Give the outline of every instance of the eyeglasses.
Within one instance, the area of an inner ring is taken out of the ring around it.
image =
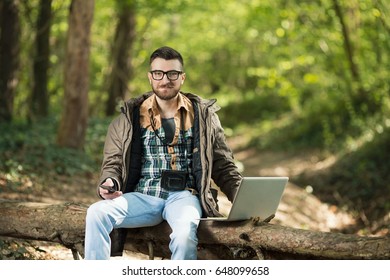
[[[165,72],[161,70],[154,70],[149,72],[152,74],[152,78],[155,80],[162,80],[165,74],[170,81],[174,81],[178,79],[180,74],[184,73],[181,71],[172,70]]]

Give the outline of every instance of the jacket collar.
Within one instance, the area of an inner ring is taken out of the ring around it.
[[[179,92],[179,108],[183,107],[185,110],[190,111],[191,101],[194,101],[202,105],[203,108],[213,108],[214,113],[221,108],[216,104],[216,99],[204,99],[192,93]],[[153,90],[145,93],[138,97],[129,99],[125,104],[124,109],[122,106],[122,113],[129,114],[133,111],[133,106],[139,106],[146,101],[150,99],[154,94]],[[152,109],[153,105],[151,103],[148,108]],[[153,113],[159,112],[156,108],[157,111],[153,111]],[[153,99],[155,99],[155,95],[154,97]]]

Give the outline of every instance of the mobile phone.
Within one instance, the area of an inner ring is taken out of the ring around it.
[[[112,186],[100,185],[101,188],[108,190],[109,193],[113,193],[117,190]]]

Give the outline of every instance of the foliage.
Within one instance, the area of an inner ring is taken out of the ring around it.
[[[31,125],[26,123],[0,124],[0,131],[7,131],[0,139],[0,169],[13,176],[17,176],[27,174],[34,177],[63,175],[72,176],[76,174],[80,174],[92,172],[96,172],[101,159],[100,155],[102,150],[106,130],[108,125],[107,120],[98,120],[91,119],[87,135],[87,144],[84,152],[72,149],[62,148],[55,145],[55,140],[58,121],[52,117],[35,123]]]
[[[332,0],[310,1],[258,1],[254,0],[236,1],[217,0],[213,1],[176,0],[167,2],[138,0],[136,4],[137,10],[137,37],[132,53],[132,60],[134,77],[129,83],[130,94],[134,96],[149,90],[146,76],[149,52],[162,45],[170,45],[180,50],[185,58],[186,81],[184,90],[194,92],[206,97],[217,98],[226,113],[234,109],[235,114],[226,114],[222,111],[221,119],[231,129],[256,124],[260,136],[265,133],[261,129],[271,118],[288,126],[291,144],[329,147],[333,140],[343,138],[346,131],[354,137],[363,131],[356,127],[356,122],[366,122],[374,111],[379,116],[389,98],[388,68],[390,48],[388,15],[390,6],[387,2],[366,0],[349,2],[344,0],[338,0],[354,47],[353,59],[358,67],[360,80],[353,79],[344,45],[342,28],[336,14]],[[115,25],[121,1],[96,1],[92,38],[89,100],[91,116],[104,116],[104,104],[108,97],[106,80],[109,66],[108,59],[112,45]],[[67,28],[67,17],[70,0],[54,0],[51,46],[51,63],[49,87],[52,114],[59,116],[62,108],[64,48]],[[32,29],[37,15],[38,0],[24,2],[21,6],[23,29],[22,70],[15,105],[21,120],[26,115],[31,77],[30,73],[32,48],[34,38]],[[285,123],[284,118],[292,120]]]
[[[383,0],[322,0],[318,1],[226,0],[175,0],[169,1],[137,0],[137,37],[132,53],[133,78],[128,84],[130,95],[134,97],[150,89],[146,76],[149,53],[161,45],[169,45],[179,50],[184,56],[187,79],[183,89],[210,98],[217,98],[221,107],[220,116],[228,135],[244,135],[248,146],[260,149],[285,149],[296,150],[314,148],[346,156],[322,185],[336,184],[343,191],[342,185],[354,187],[360,200],[354,200],[355,205],[364,206],[363,200],[377,198],[379,193],[375,189],[387,191],[389,179],[384,171],[389,170],[385,154],[387,132],[382,134],[378,130],[388,131],[388,122],[390,114],[390,68],[390,3]],[[90,120],[84,152],[57,148],[54,143],[57,123],[62,109],[64,52],[67,28],[67,17],[70,0],[53,0],[53,24],[51,30],[51,62],[49,86],[51,118],[31,124],[26,123],[29,97],[32,82],[31,75],[33,49],[38,0],[20,1],[22,25],[21,61],[17,91],[15,95],[14,124],[0,124],[0,170],[11,176],[27,175],[38,177],[44,174],[59,174],[72,175],[97,171],[108,121],[104,115],[105,103],[108,97],[106,79],[110,69],[108,61],[115,31],[115,25],[121,1],[96,0],[92,37],[89,98]],[[336,11],[334,3],[339,3],[345,26]],[[348,35],[352,48],[348,51],[343,27]]]
[[[48,252],[40,247],[39,242],[9,238],[0,238],[0,260],[47,260],[52,258]],[[54,247],[59,247],[60,245],[51,244]]]
[[[22,245],[17,242],[16,242],[5,240],[0,239],[0,260],[19,260],[34,259],[33,255]]]

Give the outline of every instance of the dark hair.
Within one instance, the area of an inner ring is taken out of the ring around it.
[[[167,60],[171,60],[178,59],[181,64],[183,68],[184,66],[184,62],[181,54],[177,51],[172,48],[165,46],[156,50],[151,54],[150,59],[150,64],[158,57]]]

